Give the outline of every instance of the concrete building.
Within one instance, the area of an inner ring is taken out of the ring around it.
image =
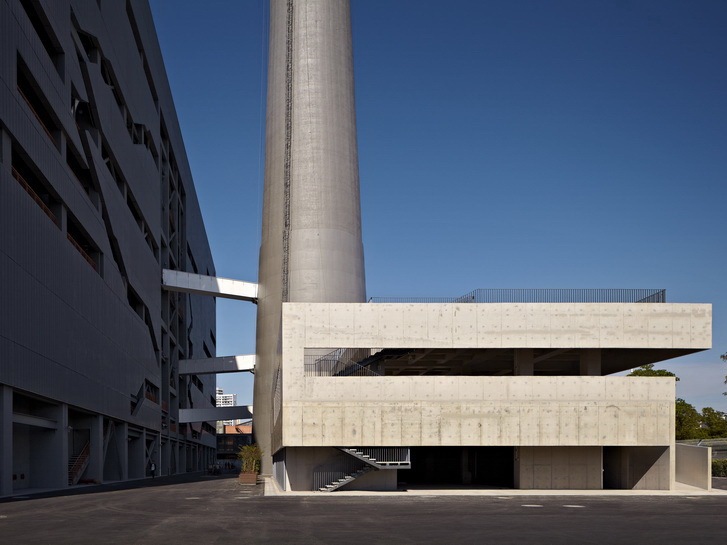
[[[58,488],[82,481],[111,481],[145,477],[152,461],[161,475],[206,468],[215,458],[214,418],[207,422],[181,421],[180,410],[214,408],[215,376],[179,373],[179,360],[215,356],[215,300],[161,289],[162,268],[214,276],[214,267],[148,5],[142,0],[95,2],[80,0],[4,0],[0,8],[0,308],[0,496],[25,488]]]
[[[237,394],[225,394],[222,388],[216,388],[216,407],[233,407],[237,405]],[[218,433],[224,433],[224,426],[233,426],[239,423],[241,421],[228,419],[226,420],[218,421],[217,426]]]
[[[348,487],[394,489],[400,480],[409,485],[480,485],[533,489],[674,488],[677,466],[674,433],[675,379],[607,376],[615,372],[708,348],[711,344],[711,305],[634,302],[562,303],[458,303],[284,304],[282,376],[276,398],[273,444],[278,482],[287,489],[320,489],[364,470],[368,471]],[[365,455],[387,464],[371,465]]]
[[[669,304],[662,290],[478,290],[459,298],[427,303],[412,301],[366,303],[361,239],[349,5],[347,0],[271,0],[265,190],[260,261],[254,432],[264,452],[263,473],[272,473],[279,486],[286,490],[393,489],[403,480],[407,485],[494,486],[534,489],[673,488],[680,471],[674,436],[674,379],[614,377],[612,373],[711,348],[711,305]]]
[[[222,470],[229,470],[240,471],[240,462],[237,456],[241,446],[253,444],[252,424],[249,420],[248,422],[242,422],[236,425],[225,425],[217,435],[217,462]]]

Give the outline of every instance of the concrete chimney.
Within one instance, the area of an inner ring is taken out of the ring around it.
[[[365,302],[365,281],[361,226],[350,12],[349,0],[270,0],[270,23],[266,134],[265,179],[259,271],[259,297],[257,319],[257,356],[254,391],[254,433],[263,453],[262,474],[272,474],[272,439],[279,415],[275,413],[274,401],[280,366],[282,302]]]

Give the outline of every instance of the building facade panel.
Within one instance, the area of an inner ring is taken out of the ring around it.
[[[12,461],[4,461],[0,475],[0,496],[18,489],[65,486],[79,482],[145,477],[153,460],[158,475],[201,469],[214,460],[215,430],[211,423],[178,423],[178,408],[206,408],[214,406],[215,376],[179,376],[178,360],[215,355],[215,304],[211,298],[161,291],[161,268],[215,275],[215,271],[148,5],[142,0],[110,2],[10,0],[0,2],[0,233],[0,304],[0,382],[4,390],[3,429],[11,425]],[[91,456],[71,472],[68,463],[83,455],[89,445]],[[109,445],[104,459],[99,439]]]

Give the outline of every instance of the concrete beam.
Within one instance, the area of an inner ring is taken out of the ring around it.
[[[59,423],[55,420],[47,418],[15,413],[13,416],[13,423],[21,424],[55,430],[59,429]]]
[[[179,409],[179,423],[190,423],[214,421],[242,419],[248,419],[252,418],[252,406],[232,406],[230,407],[220,407],[197,409]]]
[[[179,361],[179,375],[200,374],[209,374],[239,372],[254,372],[255,362],[255,355],[238,355],[236,356],[230,356],[200,359],[182,360]]]
[[[162,269],[162,287],[167,290],[206,295],[217,297],[248,301],[257,303],[258,291],[258,284],[225,278],[208,276],[174,270]]]

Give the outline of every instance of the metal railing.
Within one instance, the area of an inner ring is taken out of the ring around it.
[[[85,470],[90,453],[90,442],[87,442],[79,454],[73,458],[69,464],[68,478],[69,484],[73,485],[77,483],[83,471]]]
[[[344,359],[344,354],[349,349],[338,349],[324,356],[314,355],[310,355],[304,356],[304,372],[305,376],[333,377],[334,376],[382,376],[381,374],[354,361]]]
[[[476,289],[459,297],[373,297],[369,299],[369,303],[666,303],[666,289],[590,289],[568,288],[565,289]]]
[[[74,238],[70,233],[67,233],[67,238],[74,247],[88,263],[94,270],[97,270],[97,266],[95,262],[89,255],[80,245]]]
[[[48,207],[23,177],[15,167],[12,167],[12,175],[20,184],[36,203],[53,222],[60,228],[60,223],[53,212]]]
[[[312,490],[317,491],[322,488],[341,479],[345,479],[358,471],[367,467],[367,464],[351,456],[342,456],[330,462],[316,467],[313,471],[313,486]]]
[[[355,447],[355,450],[368,457],[378,464],[399,464],[410,463],[410,448],[406,447]]]
[[[26,103],[28,107],[48,137],[57,148],[58,144],[55,137],[54,137],[44,121],[33,106],[30,100],[18,85],[17,90],[20,95]]]

